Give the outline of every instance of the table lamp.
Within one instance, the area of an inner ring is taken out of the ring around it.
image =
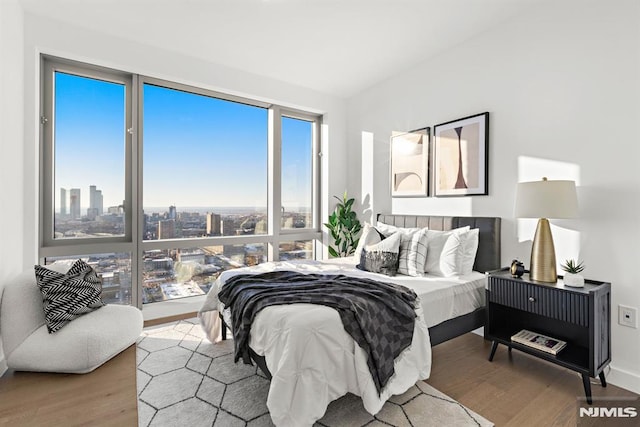
[[[564,180],[548,180],[544,176],[541,181],[527,182],[518,183],[515,207],[515,217],[520,218],[539,218],[533,242],[530,263],[530,279],[543,282],[555,283],[557,279],[555,250],[548,218],[562,219],[567,218],[576,218],[578,214],[577,193],[574,181]]]

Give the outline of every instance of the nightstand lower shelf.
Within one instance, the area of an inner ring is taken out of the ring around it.
[[[589,375],[590,374],[589,365],[589,353],[588,348],[578,345],[572,342],[567,342],[567,346],[556,355],[551,354],[516,342],[511,341],[511,336],[519,332],[522,328],[515,330],[493,331],[491,338],[493,342],[493,347],[497,347],[498,344],[502,344],[511,348],[514,348],[572,370]],[[563,337],[553,336],[562,339]],[[489,360],[493,359],[490,356]]]

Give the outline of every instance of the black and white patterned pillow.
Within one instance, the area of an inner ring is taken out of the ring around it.
[[[390,276],[395,276],[398,268],[398,263],[399,249],[401,237],[401,233],[395,233],[376,244],[365,246],[362,251],[359,264],[356,266],[361,270],[384,274]]]
[[[399,258],[398,273],[411,276],[424,276],[425,265],[427,257],[427,229],[419,229],[418,231],[407,233],[401,232],[401,237],[399,253]]]
[[[82,260],[78,260],[71,267],[66,274],[60,273],[38,265],[34,266],[37,283],[43,296],[43,303],[47,328],[50,333],[56,332],[71,321],[82,315],[98,309],[104,305],[100,297],[102,290],[101,280],[93,269]]]

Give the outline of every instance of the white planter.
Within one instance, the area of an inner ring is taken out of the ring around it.
[[[584,278],[582,275],[565,272],[563,280],[565,285],[573,287],[584,287]]]

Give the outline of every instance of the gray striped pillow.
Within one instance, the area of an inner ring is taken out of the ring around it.
[[[398,273],[410,276],[424,276],[425,265],[427,257],[427,229],[422,229],[411,233],[401,233],[401,237],[399,255]]]
[[[104,305],[100,297],[102,289],[101,280],[93,269],[83,261],[79,259],[71,267],[66,274],[60,273],[38,265],[34,266],[37,283],[43,296],[43,303],[47,328],[50,334],[59,330],[71,321],[82,315],[98,309]]]

